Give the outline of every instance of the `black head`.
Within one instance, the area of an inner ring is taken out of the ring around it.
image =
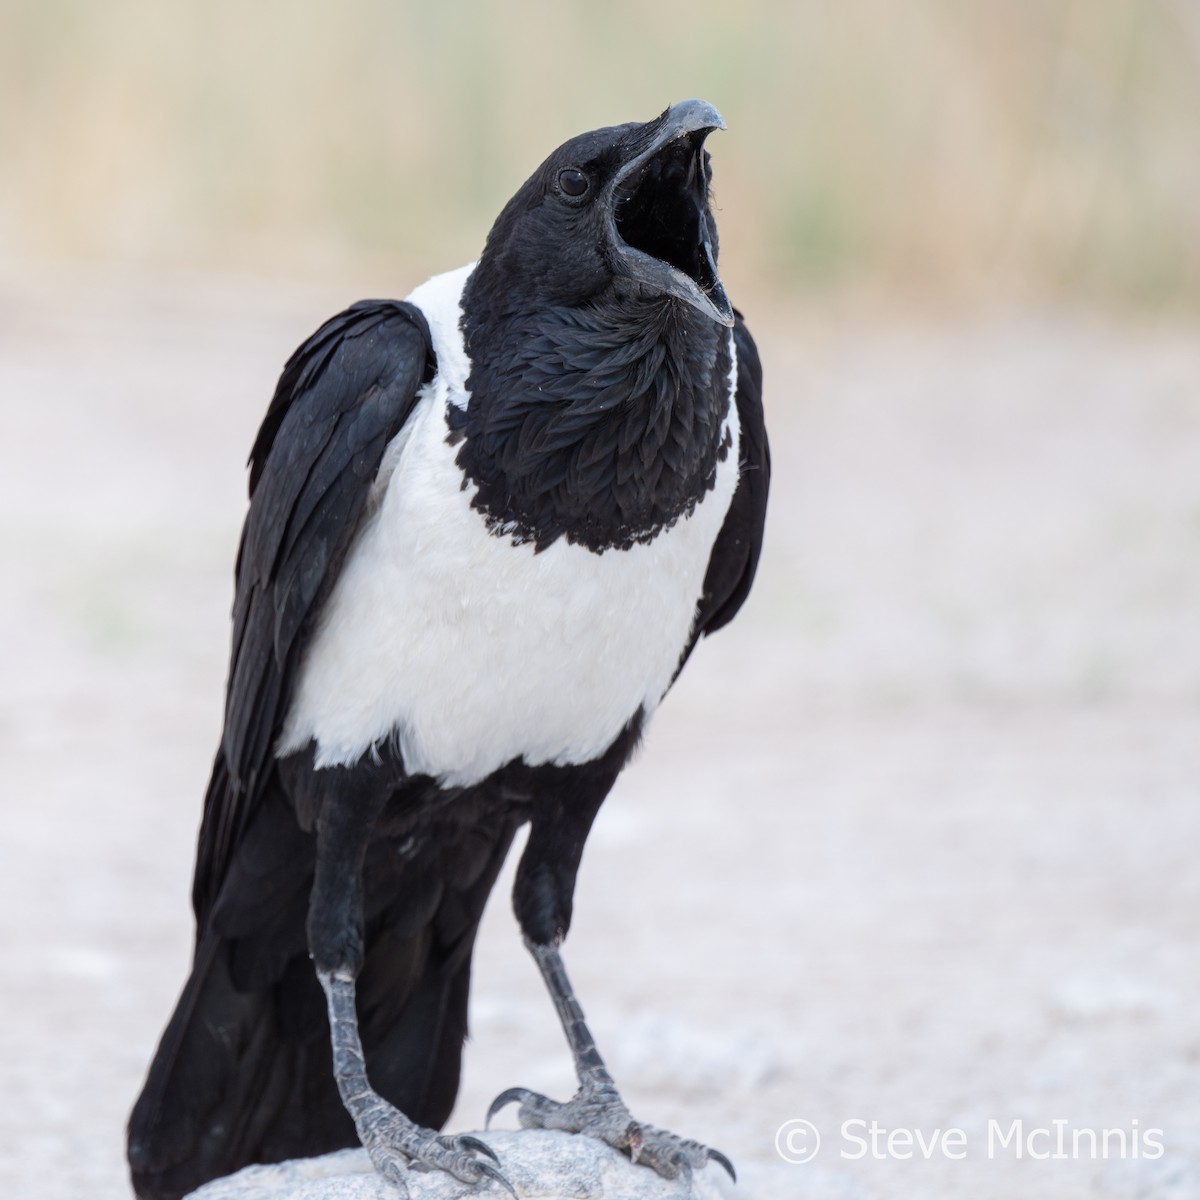
[[[600,129],[575,137],[554,151],[508,203],[491,230],[472,285],[486,291],[493,313],[516,313],[546,306],[580,307],[614,298],[663,296],[681,300],[722,325],[733,325],[732,310],[717,273],[717,234],[709,203],[710,165],[704,143],[708,133],[725,125],[717,109],[702,100],[688,100],[672,106],[654,120]]]
[[[695,99],[673,106],[653,121],[592,131],[571,140],[552,153],[501,213],[463,293],[461,327],[470,364],[467,406],[447,408],[449,439],[461,445],[455,460],[477,489],[472,500],[494,534],[544,548],[560,537],[598,552],[651,540],[695,507],[712,487],[730,444],[724,424],[730,401],[732,310],[716,271],[717,239],[709,204],[709,164],[703,141],[723,120],[711,105]]]

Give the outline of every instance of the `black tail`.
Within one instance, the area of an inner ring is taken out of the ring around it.
[[[134,1190],[142,1200],[176,1200],[204,1183],[249,1165],[317,1155],[358,1144],[355,1128],[341,1103],[333,1077],[324,997],[304,947],[304,914],[312,871],[313,839],[299,831],[284,799],[264,807],[247,837],[197,946],[192,972],[165,1031],[128,1125],[128,1154]],[[375,1089],[417,1123],[440,1129],[452,1109],[458,1089],[462,1046],[466,1033],[471,954],[480,916],[514,833],[505,826],[487,848],[467,888],[417,887],[394,870],[398,857],[385,843],[367,862],[367,954],[359,977],[358,1007],[369,1076]],[[287,859],[288,886],[254,853],[256,841],[278,865]],[[263,898],[263,879],[270,880],[271,899]]]

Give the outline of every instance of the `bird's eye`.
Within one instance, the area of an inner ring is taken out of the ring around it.
[[[559,187],[563,194],[571,198],[580,198],[589,190],[589,179],[583,172],[576,168],[565,168],[559,172],[557,180]]]

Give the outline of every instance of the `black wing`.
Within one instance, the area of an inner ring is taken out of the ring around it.
[[[206,799],[193,886],[193,905],[201,927],[217,896],[234,850],[271,772],[273,753],[310,625],[328,595],[354,535],[386,447],[409,416],[422,383],[430,381],[437,367],[427,323],[417,307],[397,301],[364,301],[331,319],[297,350],[285,366],[250,456],[250,505],[237,558],[231,661],[227,689],[224,729]]]
[[[734,336],[737,353],[737,378],[735,398],[740,425],[739,480],[726,518],[711,554],[692,638],[683,660],[687,658],[701,634],[711,634],[731,621],[749,593],[758,564],[763,534],[770,477],[770,457],[762,403],[762,369],[757,349],[740,312],[735,312]]]

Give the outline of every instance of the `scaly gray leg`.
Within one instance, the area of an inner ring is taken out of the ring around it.
[[[563,1103],[523,1088],[510,1088],[495,1099],[488,1112],[488,1121],[508,1103],[519,1102],[518,1120],[524,1128],[558,1129],[593,1136],[629,1154],[634,1162],[647,1164],[666,1179],[687,1176],[711,1160],[720,1163],[736,1181],[735,1171],[727,1156],[702,1144],[635,1120],[622,1100],[589,1031],[556,945],[525,942],[537,963],[550,992],[571,1049],[580,1086],[572,1100]]]
[[[503,1186],[515,1197],[516,1193],[494,1164],[497,1156],[477,1138],[442,1136],[413,1122],[370,1087],[358,1025],[355,982],[364,958],[362,871],[377,819],[396,784],[387,765],[366,759],[353,766],[314,770],[305,755],[282,761],[294,791],[308,795],[311,806],[317,813],[317,854],[307,924],[307,941],[327,1000],[334,1074],[340,1096],[377,1170],[406,1197],[407,1167],[414,1162],[443,1170],[471,1185],[489,1177]],[[476,1156],[482,1154],[494,1162],[480,1161]]]
[[[500,1161],[486,1143],[469,1135],[447,1136],[415,1124],[373,1090],[368,1082],[357,1020],[355,980],[347,972],[317,972],[327,998],[335,1079],[344,1105],[354,1121],[359,1136],[377,1170],[407,1198],[408,1192],[405,1180],[410,1162],[444,1170],[466,1183],[477,1183],[486,1178],[495,1180],[516,1199],[517,1193],[495,1164]],[[493,1162],[481,1161],[472,1155],[483,1154]]]

